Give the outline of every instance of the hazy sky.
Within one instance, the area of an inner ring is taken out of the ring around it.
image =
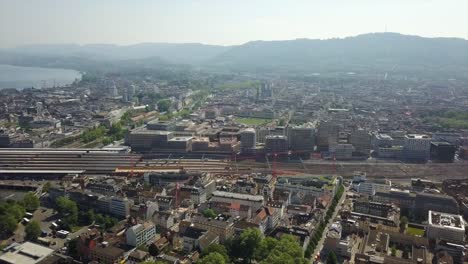
[[[388,31],[432,37],[436,36],[468,38],[468,0],[282,0],[141,0],[0,0],[0,47],[9,47],[26,44],[51,43],[103,43],[130,44],[144,42],[198,42],[223,45],[238,44],[253,40],[271,40],[305,38],[326,38],[351,36],[363,33]]]

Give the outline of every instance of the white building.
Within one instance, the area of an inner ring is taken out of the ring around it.
[[[119,217],[126,218],[130,215],[130,209],[133,204],[132,201],[125,197],[112,197],[110,201],[110,213],[115,216]]]
[[[391,190],[391,181],[387,180],[383,180],[377,181],[378,180],[374,181],[369,181],[361,182],[357,187],[357,191],[360,193],[373,196],[374,195],[378,192],[387,192]]]
[[[355,171],[353,175],[353,182],[359,183],[361,182],[365,182],[367,178],[366,176],[367,176],[366,172],[356,171]]]
[[[156,229],[154,224],[150,222],[146,222],[144,223],[135,225],[127,229],[126,234],[126,238],[127,244],[134,247],[138,247],[142,245],[147,245],[153,242],[156,238]]]
[[[464,243],[465,233],[465,224],[463,219],[461,215],[457,215],[437,212],[433,211],[429,211],[428,216],[428,224],[426,228],[426,234],[429,239],[446,240],[451,242],[455,242]]]

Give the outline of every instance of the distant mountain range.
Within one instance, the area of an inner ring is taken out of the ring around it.
[[[34,64],[34,66],[73,66],[70,61],[79,60],[81,66],[96,63],[106,65],[125,62],[139,65],[143,61],[145,65],[183,64],[194,65],[213,69],[217,68],[252,71],[304,71],[313,72],[330,71],[389,70],[426,70],[463,71],[468,72],[468,40],[453,38],[428,38],[404,35],[396,33],[373,33],[340,39],[315,40],[311,39],[302,39],[278,41],[254,41],[236,46],[225,46],[207,45],[196,43],[179,44],[161,43],[145,43],[127,46],[109,45],[44,45],[24,46],[11,49],[0,50],[0,63],[20,65]]]
[[[95,60],[129,60],[144,59],[158,57],[171,63],[180,63],[193,64],[200,63],[210,58],[212,58],[228,50],[230,47],[211,45],[207,45],[196,43],[173,44],[169,43],[143,43],[139,44],[124,46],[109,44],[71,45],[38,45],[22,46],[7,50],[8,52],[26,55],[45,56],[68,56],[88,58],[92,58]]]

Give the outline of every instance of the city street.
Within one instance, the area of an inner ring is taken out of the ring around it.
[[[327,223],[321,238],[317,245],[315,250],[312,256],[311,262],[314,263],[318,263],[318,264],[322,263],[322,259],[324,259],[325,261],[326,256],[321,256],[320,254],[320,258],[318,262],[315,262],[315,259],[318,254],[321,253],[326,236],[328,230],[338,214],[338,213],[341,209],[342,204],[346,198],[346,193],[348,192],[349,188],[345,186],[345,190],[342,195],[336,207],[332,217],[331,217],[329,222]]]

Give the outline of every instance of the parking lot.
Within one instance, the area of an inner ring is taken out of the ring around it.
[[[41,206],[35,211],[31,220],[35,220],[40,224],[41,230],[48,234],[46,235],[42,235],[42,239],[51,241],[49,247],[53,249],[59,249],[63,248],[67,241],[77,237],[88,230],[88,226],[85,226],[73,233],[71,233],[66,237],[58,237],[52,227],[52,223],[58,221],[59,219],[54,209]],[[5,242],[8,244],[15,242],[24,242],[25,228],[27,224],[22,222],[20,222],[14,234]]]

